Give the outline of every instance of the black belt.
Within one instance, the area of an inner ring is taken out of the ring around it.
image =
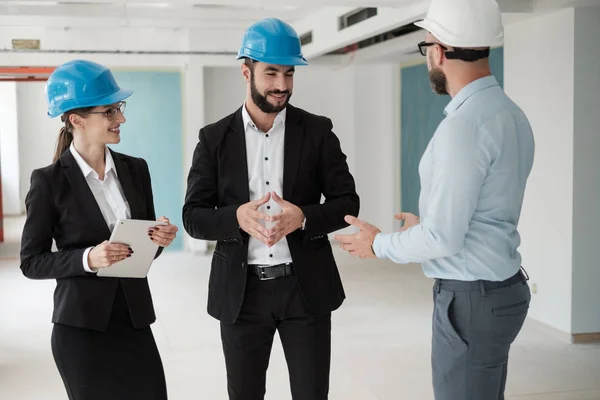
[[[252,264],[248,265],[248,269],[251,274],[258,277],[261,280],[267,280],[274,279],[286,276],[294,275],[294,269],[292,263],[283,263],[285,264],[272,265],[260,265]]]
[[[464,281],[444,279],[436,279],[435,288],[438,292],[442,289],[449,291],[461,292],[476,291],[480,291],[483,293],[490,290],[511,286],[518,283],[522,283],[525,284],[528,279],[521,270],[511,277],[503,281],[488,281],[484,280],[470,281]]]

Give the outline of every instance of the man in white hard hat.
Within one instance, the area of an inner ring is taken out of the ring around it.
[[[435,279],[432,354],[433,383],[436,400],[504,400],[509,349],[521,329],[527,314],[531,295],[525,274],[521,273],[520,238],[517,228],[527,179],[532,167],[534,155],[534,140],[530,125],[523,111],[507,97],[491,73],[488,60],[490,48],[504,43],[500,8],[494,0],[433,0],[426,18],[416,24],[429,32],[418,47],[427,60],[430,80],[435,93],[451,95],[452,99],[445,110],[446,118],[439,126],[420,161],[421,190],[419,204],[421,218],[404,212],[397,218],[405,220],[401,232],[382,234],[376,227],[350,216],[345,220],[361,229],[355,235],[338,235],[342,248],[361,258],[386,258],[398,263],[422,262],[425,275]]]

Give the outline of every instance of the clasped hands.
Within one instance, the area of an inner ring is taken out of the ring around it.
[[[259,240],[271,248],[283,238],[292,232],[301,228],[305,216],[301,209],[295,205],[283,199],[274,192],[269,192],[262,198],[258,200],[249,202],[239,207],[236,213],[237,218],[240,228],[251,236]],[[281,207],[282,211],[275,215],[269,215],[259,211],[258,209],[272,200]],[[263,221],[276,224],[268,229],[259,221]]]

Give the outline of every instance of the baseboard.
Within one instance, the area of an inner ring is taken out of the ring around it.
[[[573,344],[596,344],[600,343],[600,332],[586,333],[580,333],[574,334],[565,332],[530,317],[526,318],[526,324],[536,328],[542,332],[566,343]]]
[[[534,327],[542,332],[559,340],[565,343],[572,343],[572,338],[570,333],[562,331],[547,324],[543,322],[537,320],[527,316],[526,324],[530,325]]]
[[[593,332],[595,333],[590,333],[572,334],[571,341],[574,344],[596,344],[600,343],[600,332]]]

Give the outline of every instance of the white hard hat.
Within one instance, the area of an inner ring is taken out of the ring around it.
[[[503,44],[504,36],[502,18],[498,3],[494,0],[432,0],[427,14],[424,20],[414,23],[418,26],[428,31],[443,43],[453,47],[459,47],[470,48],[499,46]]]

